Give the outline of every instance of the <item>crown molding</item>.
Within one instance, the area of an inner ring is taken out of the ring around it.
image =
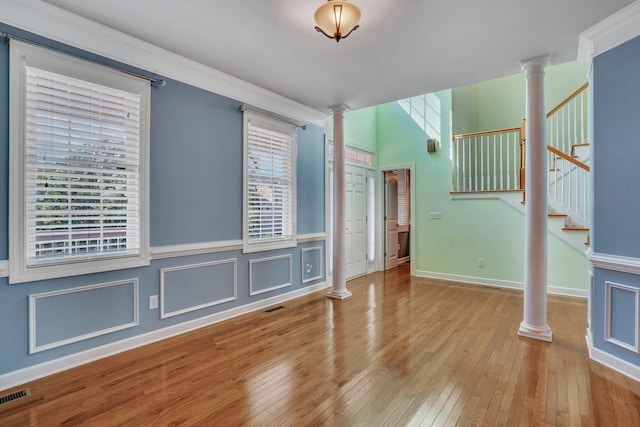
[[[169,78],[183,82],[300,121],[323,127],[327,114],[267,90],[125,34],[98,23],[89,20],[39,0],[3,0],[0,4],[0,21],[4,23],[55,41],[102,56]]]
[[[627,41],[640,35],[640,1],[638,0],[633,3],[593,26],[579,35],[578,55],[577,60],[590,64],[595,57],[609,50],[614,48]]]

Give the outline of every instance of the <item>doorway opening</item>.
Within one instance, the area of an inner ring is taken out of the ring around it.
[[[409,168],[388,170],[384,172],[384,181],[385,185],[384,196],[384,269],[389,270],[395,268],[400,265],[410,262],[411,258],[411,249],[412,245],[411,238],[411,201],[410,192],[411,173]]]

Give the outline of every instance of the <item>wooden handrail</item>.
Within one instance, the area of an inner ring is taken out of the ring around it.
[[[513,132],[520,131],[520,127],[515,127],[511,128],[506,128],[502,129],[494,130],[479,132],[463,134],[453,134],[453,141],[466,138],[473,137],[483,136],[496,134]]]
[[[567,104],[589,86],[589,83],[587,82],[571,94],[554,108],[546,114],[547,119]]]
[[[559,150],[558,150],[550,145],[547,145],[547,150],[577,166],[588,172],[590,172],[590,167],[584,163],[579,161],[572,157],[567,155]]]

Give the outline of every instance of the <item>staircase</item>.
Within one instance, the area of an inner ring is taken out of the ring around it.
[[[548,181],[549,221],[548,230],[575,249],[583,253],[590,242],[589,231],[590,224],[589,211],[589,199],[591,192],[589,181],[590,164],[590,151],[587,132],[587,94],[588,82],[547,113],[547,146],[549,170]],[[523,214],[526,197],[524,192],[526,132],[526,123],[524,119],[520,126],[511,128],[453,136],[452,150],[453,170],[453,195],[461,193],[498,193],[501,200]]]

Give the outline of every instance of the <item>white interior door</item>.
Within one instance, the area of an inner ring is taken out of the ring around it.
[[[366,169],[351,165],[345,165],[345,274],[346,278],[350,278],[366,274],[366,188]]]
[[[385,259],[385,271],[397,267],[398,263],[398,179],[397,175],[391,172],[386,172],[385,175]]]

